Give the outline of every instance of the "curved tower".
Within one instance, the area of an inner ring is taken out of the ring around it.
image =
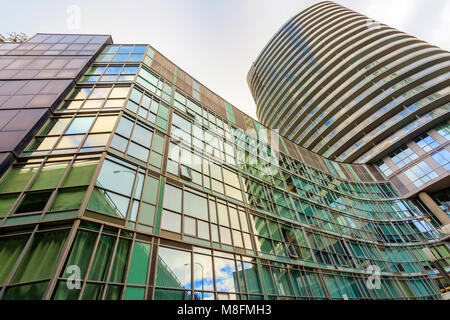
[[[380,160],[420,134],[447,120],[450,101],[450,56],[448,52],[332,2],[326,1],[317,4],[294,16],[276,33],[257,58],[248,74],[248,83],[257,106],[257,115],[262,124],[270,128],[279,129],[281,134],[302,146],[327,158],[341,162],[372,163]]]
[[[442,208],[448,196],[450,128],[445,120],[448,94],[448,53],[342,8],[326,1],[297,15],[276,35],[258,59],[248,80],[259,103],[258,115],[268,125],[282,128],[282,136],[250,117],[206,87],[148,44],[113,44],[110,35],[37,34],[25,43],[0,43],[0,300],[41,299],[124,300],[246,300],[443,299],[450,294],[449,236],[450,218]],[[354,157],[373,152],[377,157],[400,141],[408,142],[378,163],[379,171],[370,163],[357,164],[331,160],[323,155],[329,150],[336,155],[359,133],[371,138],[348,155]],[[415,136],[397,134],[390,145],[375,141],[381,133],[371,136],[364,132],[381,124],[388,133],[405,128]],[[304,135],[302,144],[317,146],[320,155],[291,141],[292,130]],[[327,122],[324,135],[310,135]],[[331,148],[318,146],[323,142],[333,143]]]

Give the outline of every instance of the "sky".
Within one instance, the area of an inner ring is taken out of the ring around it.
[[[30,36],[38,32],[55,33],[92,33],[111,34],[115,43],[135,43],[150,44],[178,66],[204,85],[238,108],[256,119],[255,105],[246,81],[248,71],[252,63],[270,39],[290,17],[319,1],[305,0],[131,0],[122,1],[92,0],[87,1],[47,0],[34,1],[24,0],[15,0],[2,3],[2,18],[0,22],[0,33],[23,32]],[[446,50],[450,50],[450,0],[335,0],[340,4]]]

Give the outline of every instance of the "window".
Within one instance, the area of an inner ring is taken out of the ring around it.
[[[166,208],[177,212],[181,212],[181,208],[182,190],[178,188],[172,186],[168,184],[165,185],[164,198],[164,205],[163,203],[164,208]]]
[[[193,282],[194,286],[194,290],[210,290],[210,291],[214,290],[213,271],[212,264],[212,260],[211,256],[208,256],[200,254],[194,253],[194,280]]]
[[[166,131],[168,112],[167,106],[162,105],[160,99],[152,95],[145,93],[144,95],[143,91],[139,90],[135,87],[132,91],[126,107],[130,111],[136,114],[140,119],[155,125],[163,131]]]
[[[118,127],[111,143],[111,147],[120,151],[128,154],[128,156],[134,158],[134,160],[138,160],[141,165],[146,165],[150,154],[150,164],[153,169],[158,171],[160,170],[162,157],[161,142],[162,138],[159,134],[154,134],[153,130],[148,129],[147,126],[140,122],[135,123],[126,117],[122,117],[119,123]],[[150,151],[150,149],[154,136],[156,141],[153,148],[154,150]],[[126,141],[130,138],[130,142]]]
[[[431,156],[439,165],[443,167],[448,171],[450,171],[450,152],[445,149],[441,150],[441,151],[433,153]]]
[[[11,208],[14,204],[18,196],[18,194],[8,194],[4,195],[0,195],[0,218],[5,217]]]
[[[88,209],[102,213],[103,213],[121,218],[125,218],[128,210],[129,198],[98,188],[95,188],[88,203]]]
[[[418,157],[410,148],[405,145],[390,155],[390,156],[395,164],[396,164],[398,168],[401,168],[418,158]]]
[[[189,145],[191,144],[191,126],[192,126],[191,122],[180,116],[174,113],[172,119],[172,136],[179,139],[183,141]]]
[[[34,154],[45,154],[49,153],[51,149],[70,149],[68,150],[54,150],[53,153],[61,153],[74,152],[84,140],[84,143],[80,151],[84,151],[101,150],[105,146],[109,139],[110,133],[118,116],[101,116],[97,117],[93,116],[81,117],[77,116],[73,119],[64,117],[50,119],[44,127],[26,149],[25,155]],[[101,131],[105,133],[100,134]],[[64,129],[68,126],[67,130]]]
[[[109,87],[94,85],[91,87],[77,87],[71,92],[57,109],[58,112],[71,111],[75,111],[80,109],[84,110],[95,109],[108,108],[110,109],[115,108],[120,108],[122,107],[130,89],[129,85],[125,87],[123,86],[119,87],[117,86],[109,85]],[[90,76],[91,78],[98,76]],[[96,77],[94,80],[97,81]]]
[[[143,197],[142,197],[144,201],[154,204],[156,204],[158,191],[159,181],[159,180],[153,177],[149,176],[147,176],[145,180],[145,184],[143,193]]]
[[[136,284],[145,285],[147,281],[147,272],[149,264],[149,258],[151,246],[150,244],[140,242],[136,241],[134,245],[133,251],[130,264],[130,269],[128,273],[128,277],[127,282],[129,283]]]
[[[75,118],[72,122],[68,129],[67,128],[66,134],[74,134],[87,133],[89,130],[94,120],[94,117],[81,117],[79,118]]]
[[[190,181],[192,181],[192,169],[183,165],[180,165],[180,177],[183,179]]]
[[[97,186],[111,190],[125,195],[130,196],[134,181],[136,172],[134,170],[116,163],[107,159],[105,159],[96,182]]]
[[[35,212],[42,211],[47,203],[52,193],[52,191],[45,191],[47,192],[27,193],[17,209],[16,209],[15,213],[17,214],[22,213]]]
[[[183,112],[186,112],[186,97],[177,91],[175,91],[174,100],[174,107]]]
[[[416,187],[420,187],[433,179],[437,178],[439,176],[424,162],[422,162],[418,164],[409,169],[410,170],[405,171],[406,176],[413,182]]]
[[[191,289],[192,282],[191,279],[191,253],[179,250],[163,247],[159,247],[158,254],[158,262],[156,276],[156,286],[166,287],[180,289]]]
[[[21,283],[34,281],[38,280],[47,279],[51,277],[65,242],[68,232],[66,229],[60,231],[42,232],[35,234],[30,247],[26,252],[21,261],[10,283]],[[42,299],[48,284],[48,280],[46,281],[10,287],[5,291],[4,299],[19,299]]]
[[[230,230],[231,229],[220,226],[220,232],[221,242],[228,245],[232,245],[231,234]]]
[[[188,217],[185,217],[184,220],[184,233],[188,235],[192,235],[195,236],[197,235],[196,228],[196,220]]]
[[[187,191],[185,191],[184,194],[184,213],[187,215],[205,220],[208,220],[208,210],[207,203],[207,199]]]
[[[90,68],[80,82],[101,82],[130,81],[134,80],[134,77],[138,70],[138,66],[128,65],[121,65],[119,66],[115,65],[111,66],[105,65],[97,65]]]
[[[152,136],[152,131],[149,130],[139,125],[136,125],[133,131],[132,140],[146,147],[150,147]]]
[[[444,123],[435,128],[435,129],[439,134],[448,140],[450,140],[450,124],[448,123]]]
[[[35,165],[25,165],[23,166],[13,166],[3,178],[0,183],[0,192],[4,193],[13,192],[18,192],[22,191],[25,186],[28,182],[34,172],[33,167],[34,169]]]
[[[137,46],[129,45],[110,45],[105,48],[101,54],[97,57],[96,62],[138,62],[143,60],[144,54],[147,47],[146,45],[135,45]]]
[[[86,190],[85,188],[71,188],[69,189],[60,189],[54,201],[49,210],[52,212],[56,211],[69,210],[76,210],[80,208],[81,203],[84,198]]]
[[[382,171],[385,176],[388,177],[393,173],[389,166],[385,163],[382,161],[381,161],[376,164],[378,168]]]
[[[225,259],[225,258],[214,257],[215,272],[216,282],[216,287],[217,291],[222,292],[239,292],[238,285],[238,272],[237,272],[234,260]]]
[[[113,128],[117,118],[117,116],[100,116],[102,117],[98,117],[92,129],[91,128],[91,132],[111,132]]]

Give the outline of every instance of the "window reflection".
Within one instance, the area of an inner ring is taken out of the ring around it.
[[[177,233],[181,233],[181,215],[169,211],[163,210],[162,214],[161,223],[161,229]]]
[[[135,171],[127,167],[125,167],[116,163],[106,159],[104,163],[97,179],[96,185],[125,195],[130,196],[135,176]]]

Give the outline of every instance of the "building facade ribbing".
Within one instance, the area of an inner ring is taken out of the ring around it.
[[[79,64],[68,90],[44,105],[49,109],[38,128],[15,140],[17,147],[7,150],[9,162],[3,162],[0,184],[0,271],[0,299],[382,299],[439,299],[447,284],[449,250],[445,235],[438,230],[440,223],[421,200],[403,199],[395,186],[370,164],[345,164],[322,157],[271,131],[215,94],[148,45],[118,45],[105,38],[89,60]],[[16,87],[18,91],[1,90],[1,116],[29,110],[29,99],[20,106],[11,105],[3,96],[26,96],[30,87],[41,88],[32,95],[47,93],[37,79],[14,75],[14,70],[28,75],[46,71],[46,79],[58,72],[52,61],[73,53],[80,41],[94,42],[96,36],[38,34],[23,44],[0,44],[0,88]],[[368,282],[375,269],[380,272],[380,286],[371,287]],[[74,274],[79,274],[79,286],[74,286]],[[15,119],[1,125],[3,130]]]

